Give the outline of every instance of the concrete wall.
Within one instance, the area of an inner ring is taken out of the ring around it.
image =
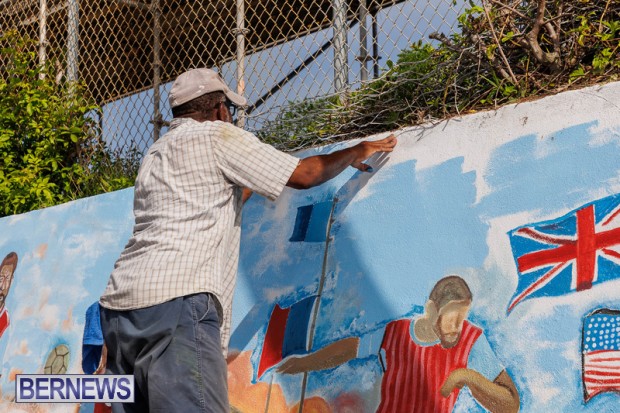
[[[242,253],[235,301],[229,365],[229,390],[233,410],[247,412],[297,412],[301,398],[306,412],[373,412],[396,397],[399,411],[422,411],[422,405],[442,404],[441,411],[468,412],[485,411],[467,386],[444,397],[438,391],[456,367],[469,367],[493,379],[506,374],[518,394],[523,412],[615,412],[620,401],[612,379],[602,385],[588,366],[609,372],[604,377],[620,376],[620,363],[597,362],[595,357],[618,358],[620,294],[620,140],[620,83],[567,93],[490,112],[478,113],[396,132],[400,143],[391,156],[369,160],[376,172],[364,175],[350,168],[336,179],[309,191],[286,190],[275,204],[254,195],[244,210]],[[9,256],[1,275],[13,275],[5,306],[10,321],[0,339],[2,411],[92,411],[92,406],[14,404],[14,377],[20,373],[43,373],[50,354],[71,373],[81,373],[81,338],[86,308],[99,298],[110,272],[132,229],[132,190],[125,190],[23,215],[0,219],[0,257]],[[422,348],[410,325],[422,319],[432,332],[435,318],[427,312],[430,292],[439,280],[453,273],[464,279],[473,296],[462,335],[451,357],[445,341]],[[301,154],[325,153],[347,145],[339,144]],[[310,366],[324,370],[292,373]],[[465,334],[475,334],[465,344]]]

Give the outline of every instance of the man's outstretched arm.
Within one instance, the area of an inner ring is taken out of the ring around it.
[[[321,184],[336,176],[349,166],[359,169],[361,171],[371,172],[372,170],[369,165],[362,162],[378,152],[392,152],[397,142],[397,138],[390,134],[387,138],[375,141],[364,141],[354,146],[325,155],[317,155],[302,159],[288,181],[287,186],[297,189],[307,189]]]
[[[514,413],[518,412],[520,404],[519,395],[514,383],[505,369],[498,375],[496,379],[492,382],[476,371],[471,369],[463,368],[452,372],[444,384],[441,389],[441,393],[444,397],[448,397],[455,388],[469,387],[473,397],[485,408],[494,413]]]

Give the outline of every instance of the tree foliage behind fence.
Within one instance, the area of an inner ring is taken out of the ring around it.
[[[483,109],[493,108],[522,99],[554,93],[595,83],[618,80],[620,73],[620,3],[608,0],[592,1],[517,1],[483,0],[481,4],[471,3],[458,18],[458,28],[450,33],[435,32],[400,52],[396,61],[387,63],[387,68],[379,78],[365,84],[355,91],[326,98],[300,101],[281,113],[260,132],[262,137],[274,143],[285,142],[294,147],[362,136]]]
[[[97,119],[101,109],[88,98],[81,83],[68,81],[50,64],[39,65],[36,58],[36,44],[30,39],[22,37],[15,32],[6,32],[0,39],[1,63],[3,70],[0,79],[0,171],[0,216],[25,212],[62,203],[86,196],[123,188],[132,185],[137,170],[138,160],[131,157],[131,151],[119,156],[109,149],[103,140]]]

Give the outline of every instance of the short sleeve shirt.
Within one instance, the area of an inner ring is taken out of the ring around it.
[[[494,381],[505,368],[499,360],[490,345],[484,333],[482,333],[473,345],[468,356],[467,367],[478,372],[490,381]],[[358,357],[363,358],[372,355],[380,354],[381,350],[380,346],[382,342],[384,333],[384,329],[376,329],[362,337],[359,344],[358,353]],[[423,343],[417,340],[413,331],[414,323],[411,323],[410,337],[414,342],[421,346],[428,347],[438,344],[440,342]],[[384,368],[386,368],[384,357],[380,355]]]
[[[204,292],[214,293],[219,302],[222,325],[222,345],[225,352],[229,341],[233,290],[235,286],[239,253],[242,200],[242,188],[248,188],[272,200],[279,196],[299,162],[298,158],[281,152],[259,140],[251,133],[224,122],[200,122],[182,118],[173,120],[169,131],[150,147],[142,162],[135,185],[134,204],[135,223],[132,235],[116,263],[100,303],[104,307],[116,310],[138,309],[165,302],[178,297]]]

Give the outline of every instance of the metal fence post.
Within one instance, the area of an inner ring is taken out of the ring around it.
[[[47,0],[40,0],[39,8],[39,65],[44,66],[46,62],[47,30]],[[39,76],[43,77],[44,73]]]
[[[360,0],[359,7],[358,15],[360,27],[359,29],[360,43],[360,52],[358,58],[357,58],[360,62],[361,66],[360,75],[360,79],[363,83],[368,80],[369,71],[368,70],[367,63],[369,59],[367,43],[368,33],[367,23],[368,11],[366,3],[366,0]]]
[[[334,39],[333,43],[334,49],[334,87],[337,94],[345,91],[348,85],[348,60],[347,33],[346,14],[347,3],[343,0],[333,0],[332,7]]]
[[[153,140],[154,142],[158,140],[160,136],[162,125],[162,116],[160,108],[161,63],[160,54],[160,37],[161,33],[160,10],[159,0],[152,0],[151,7],[151,15],[153,19],[153,128]]]
[[[237,48],[236,56],[237,62],[237,93],[242,96],[245,96],[245,37],[246,33],[245,22],[245,0],[237,0],[236,27],[235,32],[236,36]],[[244,108],[238,108],[237,126],[241,128],[245,127],[246,116],[246,112]]]
[[[67,82],[74,82],[78,80],[78,74],[79,66],[78,68],[79,54],[79,7],[78,0],[68,0],[67,19]]]

